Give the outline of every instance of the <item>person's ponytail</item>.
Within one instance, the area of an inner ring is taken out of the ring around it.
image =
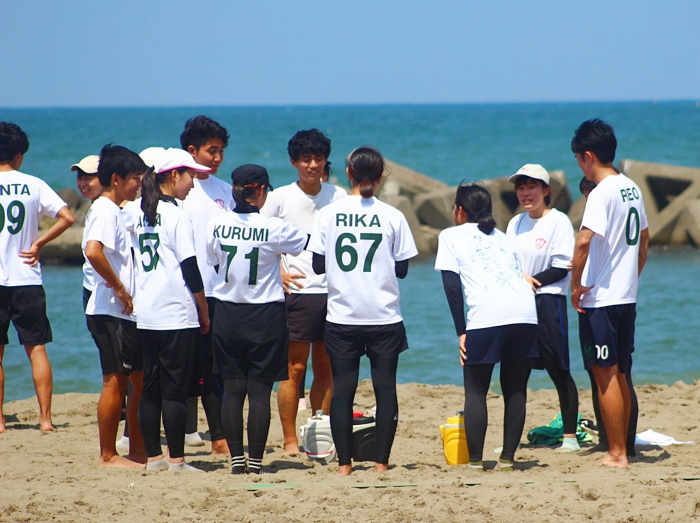
[[[360,193],[363,198],[371,198],[374,194],[374,185],[381,177],[385,168],[384,160],[380,152],[370,146],[363,146],[353,151],[348,160],[348,171],[352,182],[355,186],[359,185]]]
[[[155,226],[157,219],[157,206],[162,194],[157,178],[161,176],[152,171],[148,171],[143,177],[141,193],[141,209],[145,216],[148,225]]]
[[[467,215],[468,222],[477,224],[479,230],[488,235],[492,233],[496,226],[496,222],[492,216],[492,200],[489,192],[485,187],[472,183],[470,184],[460,184],[456,191],[455,202],[455,206],[462,209]]]

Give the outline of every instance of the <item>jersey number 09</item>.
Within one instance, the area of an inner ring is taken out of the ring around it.
[[[6,212],[2,204],[0,204],[0,232],[4,229],[6,220],[12,224],[7,226],[7,229],[10,234],[17,235],[22,229],[24,224],[26,212],[25,209],[24,204],[20,201],[15,200],[8,204]]]
[[[350,272],[358,265],[358,253],[353,244],[357,243],[356,235],[349,233],[344,233],[338,236],[335,246],[336,261],[340,269],[345,272]],[[363,266],[363,272],[371,272],[371,267],[374,256],[383,238],[382,234],[374,233],[360,233],[360,240],[367,240],[373,242],[367,253]],[[350,258],[347,264],[344,260],[344,254]],[[343,245],[344,240],[348,240],[349,244]]]

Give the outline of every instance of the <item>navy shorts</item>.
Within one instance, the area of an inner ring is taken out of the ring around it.
[[[285,302],[289,327],[289,341],[307,342],[311,343],[323,339],[327,313],[327,294],[305,294],[294,293],[285,295]]]
[[[403,322],[385,325],[356,325],[338,324],[327,322],[325,332],[326,353],[332,358],[345,359],[356,359],[365,354],[371,359],[381,359],[395,356],[408,349],[406,332]]]
[[[288,331],[285,307],[284,302],[274,302],[263,304],[240,304],[217,300],[213,325],[213,372],[223,379],[244,379],[261,383],[271,383],[288,379]]]
[[[138,329],[138,344],[143,355],[144,367],[144,383],[142,396],[144,400],[155,402],[162,399],[184,401],[189,395],[197,356],[196,345],[199,328],[190,328],[186,329],[161,331]]]
[[[495,364],[504,359],[531,359],[537,357],[538,352],[536,340],[538,326],[534,324],[513,324],[486,328],[466,330],[466,338],[467,358],[464,365],[476,365]]]
[[[584,365],[587,370],[594,366],[605,367],[610,367],[617,364],[620,372],[627,373],[630,368],[631,354],[633,350],[636,313],[636,304],[632,303],[596,308],[584,308],[585,314],[579,313],[579,334]]]
[[[536,294],[536,302],[538,319],[537,342],[539,357],[534,360],[533,368],[554,371],[560,370],[569,371],[570,367],[567,310],[566,295]]]
[[[137,342],[137,328],[135,322],[107,315],[89,315],[88,320],[89,329],[99,351],[102,374],[106,375],[116,373],[129,376],[130,372],[143,371],[143,357]]]
[[[14,325],[18,335],[19,343],[23,345],[42,345],[52,341],[52,330],[46,314],[46,298],[44,288],[40,285],[11,287],[0,286],[0,345],[7,345],[9,341],[8,333],[10,321]]]

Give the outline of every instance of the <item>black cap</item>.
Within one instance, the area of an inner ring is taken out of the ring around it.
[[[253,164],[246,164],[238,167],[232,171],[231,178],[233,184],[242,183],[247,187],[254,187],[262,185],[266,185],[271,190],[273,189],[270,183],[267,170],[261,166]]]

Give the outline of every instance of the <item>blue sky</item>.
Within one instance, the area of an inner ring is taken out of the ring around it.
[[[125,0],[110,2],[102,0],[2,0],[0,4],[0,107],[262,105],[382,103],[427,103],[700,99],[700,29],[700,2],[693,0],[590,0],[585,2],[490,0],[471,1],[357,0],[350,2],[298,0],[281,2]]]

